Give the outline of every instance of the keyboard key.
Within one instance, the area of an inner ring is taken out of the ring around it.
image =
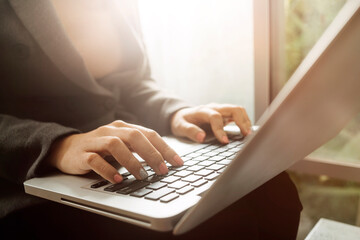
[[[241,145],[239,146],[228,149],[229,152],[233,152],[236,153],[242,149],[242,146]]]
[[[193,172],[192,171],[182,170],[184,171],[180,171],[174,174],[174,176],[181,177],[185,177],[191,174],[193,174]]]
[[[218,164],[214,164],[210,166],[205,169],[209,169],[212,170],[217,171],[225,166],[223,165]]]
[[[141,189],[139,190],[134,192],[129,195],[131,196],[138,197],[142,197],[152,192],[152,190],[148,189]]]
[[[164,176],[169,176],[175,174],[177,171],[170,169],[172,170],[169,169],[168,173]]]
[[[223,159],[225,160],[222,160],[218,162],[217,163],[217,164],[226,165],[230,164],[232,161],[228,159]]]
[[[172,193],[166,196],[161,198],[160,201],[164,203],[167,203],[179,197],[179,195],[175,193]]]
[[[127,177],[131,175],[131,173],[130,172],[126,172],[121,174],[123,177]]]
[[[164,179],[164,176],[160,175],[155,175],[157,174],[150,176],[143,181],[146,181],[152,183],[160,181],[163,177]]]
[[[236,155],[235,153],[235,155],[228,157],[225,159],[231,160],[235,159]]]
[[[191,160],[192,158],[187,156],[183,156],[181,157],[184,162],[187,161]]]
[[[190,175],[186,177],[181,180],[184,181],[192,183],[202,178],[201,177],[201,176]]]
[[[206,149],[205,148],[197,150],[197,152],[201,153],[202,154],[212,151],[210,149]]]
[[[211,161],[219,161],[223,159],[226,159],[224,158],[226,157],[222,156],[217,155],[219,156],[214,156],[209,158],[208,160]]]
[[[226,168],[221,168],[223,169],[217,170],[218,173],[222,173],[225,169]]]
[[[185,156],[188,157],[195,158],[200,156],[202,154],[197,152],[193,152]]]
[[[229,145],[225,145],[221,148],[226,149],[228,150],[226,151],[228,151],[236,146],[231,146],[228,144]]]
[[[154,191],[151,193],[145,196],[145,199],[156,200],[157,200],[166,195],[170,193],[175,192],[175,189],[173,189],[165,187],[166,188],[162,188],[156,191]]]
[[[217,155],[219,153],[212,151],[211,152],[205,153],[204,156],[212,157]]]
[[[238,141],[234,141],[226,145],[230,148],[237,147],[238,146],[242,144],[242,143]]]
[[[180,167],[174,167],[173,170],[177,171],[181,171],[186,169],[187,168],[189,167],[185,165],[184,165]]]
[[[199,161],[203,161],[209,158],[208,156],[199,156],[193,159],[194,160]]]
[[[201,166],[196,165],[192,166],[186,169],[189,171],[198,171],[204,168],[204,166]]]
[[[206,180],[213,180],[217,178],[220,174],[216,173],[213,173],[205,177]]]
[[[154,183],[153,183],[147,186],[146,188],[149,189],[157,190],[161,188],[166,186],[168,184],[160,182],[156,182]]]
[[[224,153],[220,153],[219,156],[229,157],[235,154],[232,152],[222,152]]]
[[[169,188],[173,188],[178,189],[183,188],[185,186],[189,185],[189,183],[181,181],[176,181],[178,182],[175,182],[171,184],[168,185]]]
[[[183,165],[187,166],[191,166],[195,165],[200,161],[190,160],[183,163],[185,164]]]
[[[221,147],[219,148],[213,150],[213,151],[219,153],[217,154],[228,151],[228,149],[226,148]]]
[[[179,180],[180,178],[181,177],[172,176],[168,176],[170,177],[166,177],[161,180],[161,182],[170,183],[172,183]]]
[[[212,170],[204,169],[203,169],[197,172],[195,172],[195,175],[203,176],[203,177],[208,175],[214,172]]]
[[[146,165],[142,167],[145,168],[143,169],[147,171],[152,169],[150,166]]]
[[[194,188],[190,186],[185,186],[185,187],[178,190],[176,192],[183,195],[184,194],[185,194],[193,190]]]
[[[198,187],[208,182],[209,181],[203,180],[205,179],[201,179],[191,184],[192,186],[197,187]]]
[[[137,180],[134,178],[130,178],[132,179],[128,179],[124,180],[120,183],[114,184],[109,186],[103,189],[106,191],[110,192],[114,192],[126,187],[133,183],[133,182]]]
[[[103,181],[100,181],[96,183],[91,185],[90,187],[93,188],[98,188],[106,185],[110,183],[110,182],[106,180],[101,180]]]
[[[215,161],[204,160],[206,161],[202,161],[198,163],[198,165],[203,166],[209,166],[215,163],[213,162]]]
[[[129,194],[138,190],[144,187],[145,187],[151,183],[143,181],[142,181],[136,180],[138,181],[134,181],[132,184],[117,191],[116,192],[116,193],[123,194]]]
[[[205,149],[212,150],[219,148],[219,146],[217,145],[208,145],[210,146],[205,147]]]

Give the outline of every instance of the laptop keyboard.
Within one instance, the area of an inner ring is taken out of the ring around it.
[[[236,154],[242,147],[244,142],[242,137],[238,136],[229,136],[230,143],[226,145],[221,145],[217,142],[212,142],[201,148],[180,157],[184,160],[184,165],[180,167],[175,167],[168,164],[169,173],[165,175],[156,175],[150,166],[145,165],[144,168],[148,173],[148,178],[141,180],[137,180],[128,172],[122,173],[123,181],[120,183],[112,184],[105,180],[99,181],[90,186],[91,189],[100,189],[103,191],[140,198],[167,203],[200,187],[209,182],[213,182],[225,169],[229,165]]]

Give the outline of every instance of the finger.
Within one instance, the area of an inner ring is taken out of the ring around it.
[[[222,117],[220,113],[216,112],[211,114],[209,119],[212,130],[215,136],[220,142],[225,144],[229,143],[228,137],[223,129],[224,127],[224,125]]]
[[[180,157],[164,140],[158,133],[150,129],[145,129],[147,128],[140,127],[139,129],[146,137],[154,147],[158,150],[165,160],[169,162],[171,165],[176,166],[182,166],[184,162],[183,161]]]
[[[115,136],[105,136],[103,137],[99,137],[89,145],[89,150],[94,151],[98,153],[106,153],[111,155],[137,179],[141,180],[147,178],[148,174],[143,168],[140,162],[134,156],[130,151],[126,145],[119,137]]]
[[[224,124],[222,115],[217,111],[213,109],[209,108],[205,107],[207,108],[202,108],[197,112],[195,113],[199,116],[196,116],[201,119],[201,121],[205,122],[210,123],[211,128],[215,136],[220,142],[225,144],[229,143],[228,137],[223,129],[224,128]]]
[[[204,142],[206,135],[205,131],[196,125],[189,122],[184,119],[180,119],[178,124],[177,125],[177,131],[179,134],[179,136],[187,137],[192,140],[200,143]]]
[[[126,127],[133,128],[139,130],[149,141],[160,153],[164,159],[174,166],[181,166],[183,165],[183,161],[177,153],[165,142],[157,132],[147,128],[138,125],[130,124],[126,123]],[[164,171],[164,166],[161,166],[161,170],[159,171],[164,173],[162,174],[168,173]]]
[[[246,124],[248,132],[249,135],[251,133],[252,125],[251,121],[248,115],[246,110],[244,109],[246,108],[243,108],[243,112],[246,119]]]
[[[230,123],[234,121],[232,117],[224,117],[223,119],[224,123],[224,127],[225,126]]]
[[[105,160],[99,155],[96,153],[87,153],[84,160],[86,167],[91,169],[105,179],[113,183],[118,183],[122,181],[123,179],[122,177],[114,167],[113,167]]]
[[[241,108],[236,108],[233,113],[233,117],[236,124],[240,129],[243,135],[245,136],[251,133],[251,123],[245,109]]]
[[[144,159],[154,170],[156,174],[161,175],[168,173],[168,169],[165,163],[164,159],[162,155],[158,150],[141,131],[135,128],[122,128],[118,129],[119,135],[121,135],[121,139],[128,145],[136,152],[138,153],[140,157]],[[174,151],[172,157],[174,157],[175,153]]]
[[[228,117],[231,116],[237,125],[240,129],[243,135],[248,135],[250,130],[251,132],[251,122],[247,114],[246,110],[242,107],[234,105],[224,105],[220,107],[217,107],[216,110],[220,112],[224,117]]]
[[[120,121],[116,121],[109,125],[100,127],[97,134],[104,136],[116,136],[122,140],[127,146],[127,151],[130,148],[139,154],[141,158],[142,158],[154,169],[155,173],[159,175],[163,175],[168,173],[168,169],[161,154],[159,152],[141,132],[137,129],[131,126],[137,126],[133,125]]]

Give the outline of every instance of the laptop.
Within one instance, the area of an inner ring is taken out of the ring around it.
[[[169,175],[159,177],[153,173],[150,167],[144,166],[149,173],[148,179],[138,182],[124,169],[120,167],[119,171],[126,180],[118,184],[108,183],[95,174],[80,176],[73,176],[60,173],[45,177],[27,180],[24,184],[26,193],[147,228],[159,231],[172,231],[176,235],[187,232],[272,178],[309,154],[337,134],[360,110],[360,0],[349,0],[298,68],[285,86],[264,113],[258,122],[259,128],[250,136],[243,138],[239,135],[232,135],[230,144],[224,145],[213,143],[199,144],[169,137],[164,138],[185,160],[184,166],[177,168],[170,167]]]

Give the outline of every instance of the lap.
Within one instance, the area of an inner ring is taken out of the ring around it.
[[[28,239],[48,239],[49,237],[53,239],[85,238],[92,239],[136,238],[177,239],[199,239],[203,238],[214,239],[238,239],[242,237],[245,239],[295,239],[299,222],[301,207],[296,188],[286,173],[282,173],[277,176],[205,222],[186,234],[179,236],[172,236],[171,232],[165,233],[157,232],[142,228],[88,212],[73,208],[60,204],[52,202],[35,206],[16,212],[1,220],[0,225],[1,232],[10,234],[14,237],[25,237]]]

